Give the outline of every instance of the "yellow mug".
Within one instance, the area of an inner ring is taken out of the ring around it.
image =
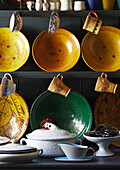
[[[114,5],[115,1],[116,0],[102,0],[103,8],[105,10],[113,10]]]

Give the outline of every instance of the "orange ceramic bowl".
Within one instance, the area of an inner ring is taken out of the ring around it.
[[[33,57],[37,65],[42,69],[46,71],[53,72],[63,72],[68,70],[74,66],[77,62],[80,56],[80,45],[78,39],[70,32],[64,29],[61,29],[61,28],[55,33],[48,33],[48,30],[46,30],[40,33],[35,40],[33,44],[32,51]]]
[[[83,59],[88,66],[95,71],[104,72],[111,72],[116,71],[120,69],[120,29],[110,26],[102,26],[98,34],[96,35],[92,33],[87,33],[82,42],[81,49]]]

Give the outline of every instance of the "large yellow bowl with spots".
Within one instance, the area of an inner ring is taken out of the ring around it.
[[[110,26],[102,26],[98,35],[91,33],[90,32],[84,37],[81,48],[82,56],[86,64],[92,69],[96,71],[116,71],[120,69],[120,30],[114,27]]]
[[[29,43],[25,36],[20,32],[10,32],[10,29],[6,27],[2,27],[4,28],[0,28],[0,72],[10,72],[14,71],[18,69],[22,66],[24,65],[28,58],[29,57],[30,49]]]
[[[26,103],[22,97],[17,93],[14,93],[6,97],[0,97],[0,136],[5,136],[11,139],[15,139],[19,140],[22,137],[26,130],[28,126],[29,120],[29,114],[28,107]]]
[[[77,62],[80,56],[80,45],[78,39],[70,32],[64,29],[61,29],[61,28],[55,33],[48,33],[48,30],[46,30],[39,34],[35,40],[33,44],[32,51],[33,57],[37,65],[42,69],[46,71],[55,72],[63,72],[68,70],[74,66]]]

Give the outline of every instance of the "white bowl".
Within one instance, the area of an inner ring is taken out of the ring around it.
[[[97,144],[99,147],[98,151],[96,152],[96,156],[101,156],[102,157],[107,156],[111,156],[115,154],[108,149],[108,148],[110,144],[111,143],[120,139],[120,132],[119,130],[119,135],[112,137],[91,137],[90,134],[92,132],[86,132],[83,136],[88,140],[92,142]]]

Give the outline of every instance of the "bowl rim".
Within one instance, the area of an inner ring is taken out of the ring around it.
[[[83,134],[83,135],[85,138],[88,137],[92,139],[105,139],[103,140],[108,139],[114,139],[119,137],[120,139],[120,132],[119,130],[119,134],[115,136],[111,137],[93,137],[86,134],[90,134],[88,133],[93,132],[95,131],[90,131]]]

